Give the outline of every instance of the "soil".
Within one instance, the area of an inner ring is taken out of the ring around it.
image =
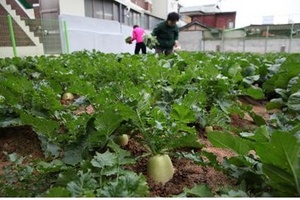
[[[213,167],[199,165],[190,160],[179,158],[171,157],[175,169],[175,173],[172,179],[164,185],[156,184],[152,181],[148,179],[148,185],[150,189],[150,196],[155,197],[170,197],[182,193],[184,188],[192,188],[196,184],[206,184],[214,192],[220,189],[224,186],[233,186],[237,183],[235,180],[228,177],[220,171],[215,170]],[[5,152],[9,154],[14,152],[21,156],[25,156],[29,159],[43,158],[43,153],[40,146],[40,141],[38,138],[36,133],[32,130],[30,126],[20,126],[16,127],[0,128],[0,176],[2,167],[9,164]],[[199,135],[205,147],[201,149],[216,154],[218,162],[223,162],[223,158],[234,156],[234,153],[229,150],[213,147],[207,139],[204,132],[199,131]],[[268,120],[269,114],[265,108],[264,102],[260,102],[254,101],[248,98],[242,98],[240,102],[249,104],[253,106],[253,111]],[[237,116],[232,116],[232,126],[240,127],[255,126],[250,116],[247,116],[243,119]],[[133,156],[141,155],[146,150],[133,139],[130,139],[129,143],[124,148],[130,151]],[[136,164],[128,167],[128,169],[132,170],[138,173],[142,173],[146,176],[146,158],[139,160]]]

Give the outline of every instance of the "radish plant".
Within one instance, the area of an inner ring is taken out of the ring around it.
[[[143,138],[142,144],[146,146],[149,151],[148,155],[149,157],[147,167],[147,173],[149,177],[157,183],[165,184],[167,182],[172,179],[174,172],[174,168],[169,153],[170,150],[182,147],[198,147],[202,146],[197,141],[198,138],[195,129],[187,126],[187,121],[195,120],[192,111],[186,110],[188,108],[183,105],[175,104],[174,103],[172,112],[168,113],[156,106],[151,106],[151,102],[153,102],[152,96],[145,91],[141,91],[136,97],[135,104],[131,106],[124,104],[118,104],[118,112],[126,119],[130,120],[133,126],[136,126]]]

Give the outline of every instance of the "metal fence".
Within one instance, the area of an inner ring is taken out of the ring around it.
[[[29,19],[30,18],[23,19],[17,18],[15,19],[9,15],[7,16],[0,16],[0,57],[7,57],[16,56],[31,55],[58,54],[62,53],[62,46],[67,44],[62,44],[61,37],[67,36],[59,30],[65,30],[66,24],[61,22],[57,20],[51,20]]]

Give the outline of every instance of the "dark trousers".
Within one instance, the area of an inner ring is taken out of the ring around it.
[[[140,50],[142,50],[142,53],[145,54],[146,54],[146,46],[144,42],[139,42],[141,43],[136,43],[135,50],[135,54],[139,54]]]
[[[169,55],[173,53],[174,52],[173,49],[168,49],[160,47],[156,47],[155,49],[155,53],[158,54],[162,54]]]

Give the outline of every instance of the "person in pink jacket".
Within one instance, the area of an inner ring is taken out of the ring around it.
[[[145,54],[146,54],[146,46],[143,40],[143,35],[145,34],[145,30],[137,25],[135,25],[133,26],[132,37],[131,42],[135,40],[136,40],[136,44],[134,53],[137,54],[139,54],[140,50],[142,50],[142,53]]]

